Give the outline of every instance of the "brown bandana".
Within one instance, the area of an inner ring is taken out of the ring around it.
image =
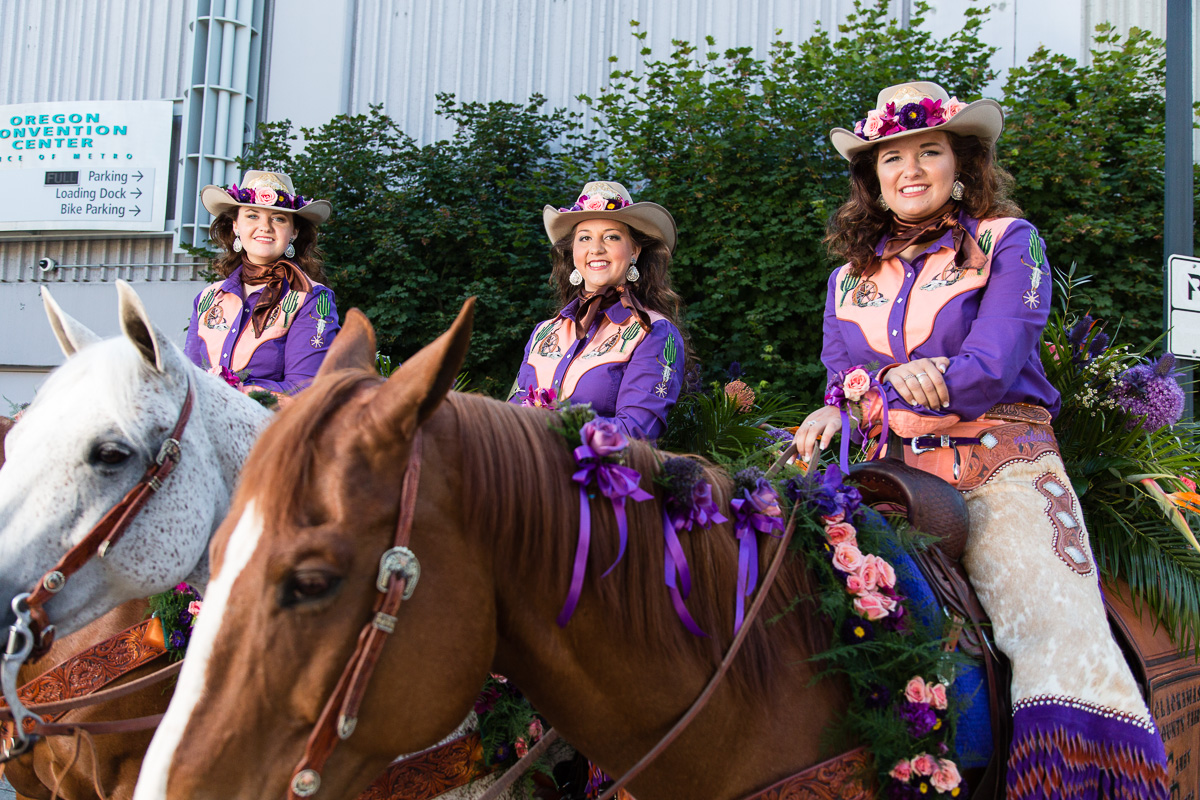
[[[949,201],[928,218],[914,223],[906,222],[892,215],[892,237],[885,244],[878,261],[884,261],[895,256],[912,245],[925,245],[936,241],[948,230],[953,230],[953,248],[956,254],[954,264],[961,269],[981,269],[986,263],[986,257],[974,237],[959,223],[957,203]]]
[[[584,294],[576,312],[576,337],[581,340],[586,337],[599,314],[619,303],[633,314],[644,331],[650,331],[651,321],[648,313],[635,296],[623,286],[607,286],[590,295]]]
[[[295,263],[282,259],[270,265],[262,265],[254,264],[243,258],[242,273],[241,278],[244,285],[266,283],[251,316],[256,338],[261,338],[262,332],[266,326],[268,317],[284,296],[284,286],[285,280],[291,289],[309,293],[312,288],[311,281]]]

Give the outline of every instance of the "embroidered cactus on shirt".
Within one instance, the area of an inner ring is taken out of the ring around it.
[[[318,349],[324,345],[323,334],[327,326],[327,322],[326,318],[331,310],[331,304],[328,292],[321,292],[318,296],[316,304],[317,319],[316,322],[316,333],[309,342],[314,349]]]
[[[978,243],[982,252],[987,256],[990,252],[993,242],[993,233],[990,229],[985,231],[983,235],[979,238]]]
[[[203,317],[215,300],[216,288],[214,287],[206,291],[204,295],[202,296],[198,306],[198,317]]]
[[[289,327],[289,317],[298,309],[299,299],[299,294],[293,291],[288,293],[280,304],[284,317],[283,327]]]
[[[1043,268],[1046,262],[1044,252],[1040,238],[1036,230],[1031,230],[1029,241],[1029,256],[1032,263],[1027,263],[1022,255],[1022,263],[1031,269],[1030,288],[1023,296],[1023,301],[1030,309],[1036,309],[1040,304],[1039,288],[1043,275]]]
[[[622,344],[619,352],[624,352],[627,344],[631,341],[636,338],[640,329],[640,325],[635,322],[632,322],[621,331]]]
[[[536,331],[531,349],[532,350],[536,349],[545,337],[549,335],[554,326],[554,321],[547,322]]]
[[[841,291],[841,296],[839,300],[839,307],[843,305],[847,297],[858,285],[861,279],[860,276],[847,273],[841,280],[839,284]]]
[[[662,368],[661,381],[655,386],[654,393],[661,398],[665,398],[668,393],[668,386],[674,371],[674,364],[677,354],[677,348],[675,336],[672,332],[667,339],[659,363]]]

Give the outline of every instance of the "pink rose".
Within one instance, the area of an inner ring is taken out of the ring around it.
[[[861,577],[857,574],[852,574],[847,577],[846,588],[849,593],[857,595],[863,593],[865,590],[865,586]]]
[[[905,697],[909,702],[916,703],[920,703],[927,702],[926,695],[926,683],[922,677],[916,676],[911,679],[906,686],[905,691]]]
[[[938,759],[938,769],[932,773],[931,781],[934,787],[940,792],[949,792],[958,786],[962,780],[955,764],[951,761],[947,759]]]
[[[589,198],[583,203],[584,210],[593,211],[603,211],[606,206],[606,200],[603,198],[598,196]]]
[[[523,737],[517,739],[514,743],[514,750],[518,758],[522,758],[528,753],[528,747]]]
[[[843,512],[840,511],[832,515],[822,515],[821,519],[824,525],[830,525],[842,522],[845,516]]]
[[[862,566],[858,570],[857,575],[861,578],[866,589],[873,592],[878,588],[879,571],[874,561],[877,557],[870,555],[865,555]]]
[[[922,753],[913,758],[911,762],[911,766],[914,773],[921,776],[929,776],[934,774],[938,769],[938,762],[934,757],[926,753]]]
[[[902,782],[906,782],[911,778],[912,772],[912,768],[909,762],[905,760],[901,760],[893,767],[889,774],[894,779]]]
[[[871,379],[868,373],[862,369],[855,369],[846,377],[843,386],[843,390],[848,401],[855,402],[859,401],[868,392],[871,387]]]
[[[936,709],[944,711],[947,707],[947,693],[946,685],[942,683],[934,683],[927,686],[929,698],[928,702]]]
[[[885,588],[894,588],[896,583],[896,576],[894,568],[885,560],[875,556],[875,564],[879,571],[879,575],[878,586]]]
[[[879,594],[867,593],[854,598],[852,605],[858,615],[872,621],[884,619],[890,612],[885,601],[889,599]]]
[[[255,190],[255,202],[260,205],[270,206],[274,206],[278,198],[276,191],[269,188],[259,188]]]
[[[853,573],[857,572],[862,563],[863,556],[860,550],[853,544],[844,542],[835,546],[833,562],[835,568],[845,573]]]
[[[863,133],[867,139],[872,139],[876,138],[880,135],[884,122],[881,114],[878,110],[872,109],[868,114],[863,126]]]
[[[826,537],[829,542],[834,545],[838,545],[844,543],[856,545],[856,531],[854,527],[848,523],[840,522],[827,526],[825,533]]]
[[[597,457],[603,458],[625,450],[628,446],[628,440],[613,421],[602,419],[592,419],[583,425],[580,431],[582,443],[593,450]]]
[[[951,97],[943,106],[943,116],[947,121],[969,105],[960,101],[956,97]]]
[[[190,602],[187,609],[188,613],[194,617],[200,613],[202,603],[198,599]]]
[[[543,726],[540,720],[535,718],[530,723],[528,729],[532,741],[540,739],[544,731]]]

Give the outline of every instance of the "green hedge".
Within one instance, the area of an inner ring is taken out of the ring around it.
[[[827,131],[863,116],[880,88],[907,77],[938,81],[960,99],[974,99],[997,74],[988,66],[995,49],[978,40],[983,10],[969,10],[959,31],[941,40],[920,29],[927,5],[919,2],[909,30],[887,20],[887,0],[860,2],[836,37],[821,28],[801,44],[779,41],[761,58],[746,48],[720,51],[711,36],[702,48],[678,41],[664,58],[644,49],[641,74],[615,62],[610,87],[585,100],[593,123],[586,133],[581,116],[545,108],[541,96],[526,103],[459,103],[451,96],[439,96],[439,113],[458,125],[454,138],[420,147],[377,108],[309,130],[298,154],[289,121],[267,124],[242,166],[283,168],[306,195],[330,198],[336,208],[322,238],[340,307],[360,306],[377,326],[384,351],[403,359],[446,327],[467,295],[480,295],[475,334],[467,368],[475,387],[494,394],[505,392],[514,377],[526,339],[537,320],[551,315],[548,250],[541,224],[542,205],[566,205],[588,178],[612,178],[671,210],[681,230],[673,277],[685,300],[694,349],[709,378],[720,374],[736,359],[753,380],[767,379],[775,390],[814,398],[824,378],[818,363],[825,278],[833,265],[821,244],[826,220],[848,191],[846,165],[828,144]],[[1127,320],[1127,341],[1142,342],[1157,334],[1161,312],[1164,58],[1161,43],[1136,30],[1123,37],[1102,29],[1091,67],[1041,50],[1009,75],[1002,101],[1009,114],[1000,156],[1018,180],[1017,198],[1046,238],[1052,263],[1065,266],[1075,259],[1096,277],[1085,298],[1096,315]],[[634,21],[631,35],[646,37]]]

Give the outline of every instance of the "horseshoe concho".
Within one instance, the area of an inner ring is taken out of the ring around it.
[[[382,593],[386,593],[392,575],[403,576],[408,579],[401,599],[406,600],[410,599],[415,590],[421,571],[419,561],[413,552],[407,547],[397,546],[388,550],[381,556],[376,588]]]

